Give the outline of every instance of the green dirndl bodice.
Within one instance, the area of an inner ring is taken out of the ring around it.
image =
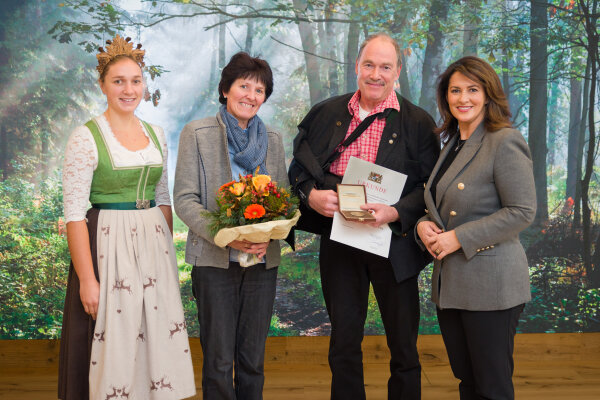
[[[142,209],[154,206],[155,192],[156,185],[161,178],[163,167],[162,163],[153,165],[119,167],[115,166],[114,161],[103,133],[95,120],[90,120],[85,124],[91,132],[97,147],[98,155],[98,166],[94,172],[90,194],[90,201],[95,208],[108,209]],[[142,122],[151,139],[162,155],[162,148],[150,124]]]

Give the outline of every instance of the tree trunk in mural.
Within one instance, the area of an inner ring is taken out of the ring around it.
[[[40,134],[41,147],[40,152],[40,162],[42,169],[42,180],[46,180],[49,175],[49,169],[50,163],[52,156],[50,153],[51,135],[48,130],[43,128]]]
[[[554,167],[556,160],[556,151],[558,130],[559,116],[556,112],[550,112],[548,115],[548,126],[547,147],[548,151],[547,156],[547,164],[551,169]],[[548,110],[556,110],[558,106],[559,96],[559,81],[554,80],[549,83],[549,93]],[[548,184],[553,185],[552,169],[550,172],[550,177],[551,181]]]
[[[338,60],[336,52],[337,48],[335,28],[333,22],[325,22],[325,29],[327,40],[328,51],[327,56],[330,60]],[[328,75],[329,85],[329,96],[335,96],[340,94],[339,83],[338,64],[334,61],[328,61],[329,67]],[[333,0],[329,0],[325,14],[325,18],[332,18],[334,9],[336,4]]]
[[[510,107],[511,103],[510,80],[509,71],[509,61],[506,46],[503,46],[502,51],[502,74],[501,76],[503,89],[506,96],[506,99],[512,114],[514,117],[513,109]]]
[[[580,179],[580,171],[578,171],[578,160],[577,160],[580,136],[581,112],[582,88],[582,82],[580,78],[576,77],[570,77],[570,97],[569,120],[568,142],[567,161],[567,172],[565,198],[570,198],[575,199],[576,188],[578,179]]]
[[[252,46],[254,34],[255,34],[254,29],[254,18],[249,18],[247,21],[246,38],[245,42],[244,51],[252,55]],[[248,0],[248,4],[247,2],[249,8],[253,8],[254,6],[254,0]]]
[[[219,59],[218,57],[219,69],[219,73],[224,68],[227,63],[226,56],[226,23],[220,23],[218,30],[219,40],[218,51]],[[225,16],[221,15],[219,18],[219,22],[223,22],[225,20]]]
[[[328,48],[328,40],[326,36],[325,27],[325,22],[315,23],[316,28],[317,38],[315,45],[316,51],[314,52],[320,56],[326,56],[327,52],[325,49]],[[319,58],[319,63],[320,67],[319,71],[319,75],[321,78],[323,86],[322,91],[323,96],[325,97],[329,96],[329,87],[328,74],[330,63],[326,58]],[[325,13],[323,11],[322,15],[323,17]],[[316,17],[316,13],[314,13]]]
[[[478,30],[479,30],[481,6],[481,0],[465,0],[463,8],[463,19],[464,23],[463,30],[463,56],[477,56],[477,48],[479,40]]]
[[[582,187],[582,177],[583,161],[584,147],[586,142],[588,103],[589,99],[590,79],[591,60],[588,52],[584,77],[583,94],[583,100],[581,116],[579,127],[579,135],[577,153],[577,164],[576,168],[577,172],[577,179],[575,189],[575,194],[574,223],[573,229],[576,230],[581,227],[581,209]]]
[[[310,102],[312,106],[324,98],[322,89],[323,87],[320,75],[320,60],[312,54],[318,54],[317,49],[314,30],[310,23],[303,21],[298,21],[297,23],[304,52],[304,56],[306,68],[306,74],[309,88]],[[307,8],[307,0],[293,0],[294,12],[299,19]]]
[[[3,180],[8,177],[8,168],[9,160],[8,155],[10,154],[8,148],[8,138],[9,132],[7,132],[5,128],[0,124],[0,168],[2,175]]]
[[[508,32],[503,32],[502,35],[501,63],[502,69],[502,76],[501,76],[503,88],[512,117],[512,123],[515,124],[517,116],[517,107],[515,104],[516,97],[511,92],[512,79],[509,73],[511,66],[511,56],[510,52],[511,44],[510,39],[508,36]],[[510,16],[509,10],[509,0],[505,0],[502,4],[502,15],[504,20],[508,20]]]
[[[522,77],[517,78],[512,74],[507,71],[507,78],[510,95],[508,96],[509,106],[512,116],[511,122],[517,127],[522,126],[524,127],[528,117],[523,111],[523,109],[527,100],[519,97],[516,92],[518,85],[517,81],[521,81],[524,85],[524,78]],[[507,60],[507,65],[513,70],[518,67],[519,64],[525,64],[529,54],[529,50],[514,50],[511,58]]]
[[[218,29],[213,29],[213,41],[211,47],[212,51],[211,52],[210,66],[211,64],[210,77],[210,87],[216,87],[218,83],[219,70],[218,65],[218,51],[215,46],[216,43],[218,43],[219,33]]]
[[[596,252],[599,256],[592,257],[592,213],[589,196],[590,181],[592,177],[596,152],[597,148],[596,141],[595,120],[596,96],[598,73],[598,46],[599,42],[597,28],[597,2],[593,1],[592,9],[583,5],[582,9],[584,16],[586,34],[588,42],[587,45],[588,56],[590,61],[590,82],[589,99],[588,122],[588,138],[587,151],[585,163],[585,170],[582,181],[582,211],[583,233],[583,255],[584,265],[588,279],[588,285],[592,287],[600,287],[600,265],[595,268],[594,261],[600,257],[600,248],[596,248]]]
[[[595,251],[592,257],[591,261],[588,283],[588,288],[600,288],[600,235],[596,235],[596,240],[594,245]],[[586,274],[588,270],[586,267]]]
[[[530,87],[529,128],[529,141],[533,162],[533,170],[536,188],[537,210],[534,226],[542,226],[548,219],[547,181],[546,168],[547,144],[546,138],[548,93],[547,80],[547,38],[548,16],[546,3],[538,0],[531,0],[531,9],[530,38],[531,47],[530,60]]]
[[[443,34],[441,27],[447,16],[450,2],[446,0],[433,0],[430,7],[429,18],[429,24],[427,46],[423,63],[422,74],[422,84],[419,105],[423,108],[435,118],[437,114],[435,82],[443,67]]]
[[[0,46],[0,104],[4,105],[3,103],[9,99],[8,93],[6,91],[8,85],[7,78],[7,74],[4,73],[8,68],[11,57],[10,49],[6,46]],[[8,148],[8,138],[9,132],[0,120],[0,170],[2,175],[2,179],[6,179],[8,175],[8,170],[10,159],[10,152]],[[0,18],[4,20],[9,18],[14,10],[15,6],[15,1],[11,1],[8,5],[4,3],[0,10]],[[0,24],[0,43],[4,43],[7,38],[5,24]]]
[[[401,49],[401,53],[400,56],[401,60],[400,64],[401,68],[399,79],[400,88],[399,89],[401,95],[412,102],[412,97],[410,83],[408,74],[407,53],[409,56],[411,51],[410,47],[403,47],[407,45],[401,38],[402,32],[404,32],[409,17],[405,11],[401,9],[397,9],[394,15],[393,21],[390,27],[390,33],[397,38]]]
[[[355,72],[355,65],[358,52],[360,31],[360,25],[356,23],[349,24],[345,60],[345,93],[353,92],[357,90],[357,78]],[[351,17],[355,18],[358,13],[358,7],[352,4],[351,11]]]
[[[402,64],[402,68],[399,79],[400,87],[400,91],[401,95],[407,99],[412,102],[413,101],[412,96],[409,79],[408,78],[408,67],[405,56],[403,51],[401,56]]]

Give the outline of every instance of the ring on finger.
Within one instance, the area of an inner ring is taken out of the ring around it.
[[[440,252],[439,249],[437,249],[434,251],[436,255],[439,255]]]

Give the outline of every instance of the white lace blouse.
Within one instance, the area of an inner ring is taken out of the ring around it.
[[[65,223],[84,220],[89,204],[89,199],[93,174],[98,165],[98,154],[96,145],[90,130],[85,126],[79,126],[72,132],[67,143],[63,166],[63,196]],[[141,123],[143,132],[149,139],[149,143],[146,148],[136,151],[128,150],[118,142],[112,131],[106,118],[102,115],[94,119],[104,134],[108,148],[113,158],[116,167],[120,167],[157,164],[161,162],[161,154],[146,130]],[[155,193],[156,205],[171,205],[168,187],[167,150],[166,139],[162,128],[152,125],[153,129],[162,148],[162,158],[163,168],[162,175],[156,186]]]

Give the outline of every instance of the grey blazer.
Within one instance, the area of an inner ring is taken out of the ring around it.
[[[535,190],[530,152],[527,143],[516,129],[504,128],[494,132],[486,132],[482,123],[471,136],[436,186],[436,199],[432,199],[431,184],[447,154],[454,149],[457,137],[453,138],[442,151],[425,188],[426,215],[418,221],[430,220],[446,231],[454,230],[462,248],[439,261],[435,259],[432,279],[432,300],[441,308],[453,308],[477,311],[503,310],[531,300],[527,258],[517,235],[533,221],[536,209]]]
[[[227,144],[226,128],[219,114],[216,116],[190,122],[183,129],[180,135],[178,155],[174,185],[174,208],[178,216],[189,228],[186,246],[185,262],[197,266],[209,266],[223,268],[229,268],[229,250],[216,246],[208,228],[209,220],[201,214],[206,210],[217,210],[215,198],[218,188],[225,183],[231,181],[232,175]],[[289,186],[285,163],[285,155],[281,136],[267,127],[268,139],[268,147],[266,159],[266,167],[273,180],[285,187]],[[270,268],[280,265],[280,246],[278,240],[271,242],[267,250],[266,267]]]

